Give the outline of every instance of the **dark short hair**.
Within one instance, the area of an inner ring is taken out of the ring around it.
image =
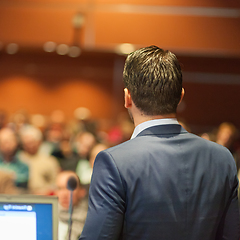
[[[151,46],[134,51],[128,55],[125,63],[123,75],[124,86],[130,91],[133,102],[144,114],[151,115],[161,115],[175,113],[179,102],[181,98],[182,86],[182,74],[180,65],[175,55],[169,51],[165,51],[157,46]]]

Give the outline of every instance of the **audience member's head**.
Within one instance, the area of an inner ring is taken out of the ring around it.
[[[18,132],[21,128],[29,123],[29,116],[28,112],[24,109],[20,109],[16,111],[11,117],[11,125],[10,123],[11,127],[12,127]]]
[[[90,155],[89,162],[91,167],[93,168],[94,162],[96,157],[99,152],[104,150],[108,148],[107,145],[106,145],[102,143],[99,143],[95,145],[92,149],[90,153]]]
[[[96,138],[95,137],[92,133],[88,132],[82,132],[77,135],[75,139],[75,143],[76,145],[77,151],[81,158],[83,158],[87,159],[92,148],[96,142]]]
[[[59,203],[63,208],[68,209],[70,204],[70,191],[67,187],[67,184],[70,177],[75,177],[77,182],[77,186],[75,190],[74,189],[72,198],[73,202],[73,206],[76,206],[81,200],[81,199],[85,197],[86,193],[86,191],[82,186],[78,177],[76,173],[72,171],[63,171],[59,173],[56,180],[56,185],[57,189],[56,190],[56,194],[58,197]]]
[[[6,159],[4,160],[11,158],[15,153],[17,149],[18,145],[17,137],[16,136],[14,131],[9,128],[4,128],[0,130],[0,151],[3,156]]]
[[[45,132],[45,136],[47,141],[53,143],[58,143],[63,139],[64,131],[63,126],[61,124],[57,124],[57,123],[55,124],[51,124],[47,130]]]
[[[205,132],[203,133],[201,133],[200,136],[201,138],[211,141],[211,138],[209,133]]]
[[[217,143],[222,145],[228,148],[231,147],[232,144],[235,139],[237,132],[237,130],[235,126],[231,123],[227,122],[224,122],[219,126],[216,137],[216,141]]]
[[[22,145],[24,151],[31,155],[35,155],[38,151],[39,148],[42,141],[42,132],[38,129],[30,125],[28,125],[20,129],[20,137]]]

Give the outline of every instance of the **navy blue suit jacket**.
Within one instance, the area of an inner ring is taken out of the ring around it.
[[[239,240],[239,217],[237,193],[238,189],[238,183],[235,163],[231,154],[226,148],[187,132],[179,125],[162,125],[147,128],[135,138],[117,146],[99,153],[95,161],[89,196],[89,209],[85,225],[80,240],[116,240],[120,239],[129,240],[217,240],[223,239]]]

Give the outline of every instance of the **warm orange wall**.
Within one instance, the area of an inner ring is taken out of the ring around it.
[[[240,23],[239,19],[207,18],[200,17],[184,16],[147,15],[145,14],[123,14],[107,13],[96,13],[96,42],[100,45],[106,45],[106,43],[115,44],[126,42],[135,43],[141,45],[149,45],[154,44],[165,48],[190,52],[192,51],[208,53],[209,52],[228,52],[232,54],[240,54],[240,32],[239,27]],[[110,18],[114,24],[107,24]],[[103,30],[100,26],[105,26]]]
[[[113,84],[114,73],[113,70],[115,57],[108,54],[104,57],[100,57],[101,53],[92,55],[90,52],[87,56],[82,55],[80,58],[72,58],[65,56],[58,56],[57,54],[37,53],[21,53],[11,56],[6,54],[0,56],[0,109],[4,109],[10,114],[22,108],[27,110],[30,113],[40,113],[45,115],[49,115],[55,109],[63,110],[66,114],[68,118],[72,118],[74,110],[79,107],[87,107],[92,113],[92,118],[113,118],[122,109],[123,101],[122,95],[123,89],[120,82],[120,90],[116,94],[116,88],[119,85]]]
[[[126,111],[123,106],[123,88],[121,80],[122,70],[125,57],[114,54],[101,52],[85,52],[78,58],[72,58],[65,56],[59,56],[53,53],[51,54],[40,52],[25,52],[14,55],[0,54],[0,109],[4,109],[10,114],[21,108],[25,109],[30,113],[37,113],[48,115],[55,109],[63,110],[70,120],[73,116],[73,111],[78,107],[88,107],[92,113],[93,118],[98,119],[112,119],[116,120],[117,115],[122,111]],[[240,91],[240,82],[237,81],[233,84],[227,76],[236,76],[240,78],[240,58],[213,58],[185,56],[178,56],[183,68],[183,81],[186,94],[183,100],[183,104],[179,110],[178,116],[184,119],[191,125],[196,132],[216,126],[224,121],[232,121],[236,126],[240,127],[239,95]],[[204,82],[204,78],[194,82],[190,77],[200,73],[209,74],[220,74],[220,76],[227,75],[223,82],[219,80],[217,75],[213,75],[212,81],[216,84]]]
[[[46,4],[51,6],[53,4],[63,5],[68,3],[69,5],[74,4],[79,4],[96,5],[103,4],[101,5],[107,4],[123,4],[144,5],[167,5],[172,6],[170,5],[179,6],[210,6],[229,7],[238,6],[240,5],[238,1],[232,0],[224,1],[226,0],[211,0],[213,1],[205,0],[200,0],[202,1],[196,0],[160,0],[162,1],[156,0],[150,0],[152,1],[146,0],[114,0],[114,3],[113,2],[112,0],[96,0],[92,1],[86,0],[67,0],[69,1],[63,0],[34,0],[35,5],[36,4]],[[11,4],[22,5],[28,4],[33,4],[33,0],[11,0]],[[1,2],[3,3],[9,0],[3,0]]]
[[[40,114],[49,115],[54,109],[63,110],[69,118],[73,117],[74,110],[79,107],[85,107],[91,110],[93,117],[102,118],[108,118],[112,117],[112,105],[111,107],[112,100],[108,92],[105,91],[92,83],[88,82],[83,79],[65,79],[64,81],[56,83],[51,87],[42,85],[40,79],[29,78],[22,76],[13,76],[0,81],[0,109],[6,109],[10,114],[20,109],[24,109],[33,114],[42,113]]]
[[[5,109],[11,113],[21,107],[25,108],[31,113],[49,114],[53,109],[61,109],[71,118],[75,108],[80,106],[89,107],[95,118],[114,118],[123,108],[123,98],[121,80],[121,74],[124,58],[112,53],[117,44],[126,42],[134,44],[138,47],[153,44],[173,51],[181,58],[183,66],[183,71],[193,73],[222,73],[240,75],[240,26],[240,2],[233,0],[204,0],[200,1],[194,0],[115,0],[97,0],[93,1],[81,0],[0,0],[0,108]],[[240,89],[239,84],[229,85],[226,80],[220,84],[193,82],[189,79],[184,84],[186,89],[185,108],[179,115],[187,120],[191,125],[214,125],[226,120],[232,121],[240,127],[239,105],[238,101]],[[85,51],[80,57],[74,59],[67,56],[59,56],[55,53],[48,54],[43,52],[42,47],[46,41],[53,41],[58,44],[63,43],[72,45],[74,32],[72,21],[75,14],[80,11],[85,14],[86,20],[79,39]],[[19,52],[14,55],[6,54],[5,47],[11,41],[19,44]],[[236,16],[205,16],[208,10],[219,14],[218,9],[227,12],[233,10]],[[200,15],[194,14],[194,10],[201,11]],[[170,7],[161,13],[161,8]],[[183,14],[189,11],[190,15]],[[157,6],[159,10],[154,13]],[[103,52],[106,48],[109,52]]]
[[[72,44],[74,32],[72,22],[74,16],[78,11],[83,12],[86,17],[82,33],[79,40],[85,47],[100,48],[113,48],[116,44],[125,43],[125,42],[140,45],[146,45],[155,44],[176,51],[184,51],[196,53],[218,53],[230,55],[240,55],[240,16],[240,4],[237,5],[236,1],[209,1],[205,0],[200,3],[197,1],[183,0],[179,1],[150,1],[145,0],[139,1],[116,1],[113,5],[111,1],[104,0],[94,1],[91,4],[86,1],[65,1],[55,0],[49,1],[43,0],[33,1],[25,0],[11,1],[3,0],[0,4],[0,39],[5,45],[9,42],[15,42],[25,46],[41,46],[47,41],[54,41],[60,43]],[[208,16],[203,15],[212,9],[212,14],[217,13],[220,7],[223,11],[234,10],[238,11],[238,17]],[[183,15],[178,8],[177,12],[171,8],[165,12],[154,12],[154,7],[183,7]],[[203,12],[199,15],[187,7],[200,7],[195,9]],[[184,11],[190,11],[191,15],[184,15]],[[153,8],[149,11],[145,11],[149,6]],[[209,7],[202,11],[201,7]],[[134,6],[142,8],[134,8]]]

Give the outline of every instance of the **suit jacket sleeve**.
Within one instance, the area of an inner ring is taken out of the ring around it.
[[[109,240],[116,240],[120,237],[122,229],[125,210],[125,193],[123,185],[122,180],[117,167],[111,155],[108,152],[104,151],[99,153],[95,161],[91,183],[89,193],[89,205],[87,217],[83,231],[81,235],[80,240],[102,240],[100,239]]]

